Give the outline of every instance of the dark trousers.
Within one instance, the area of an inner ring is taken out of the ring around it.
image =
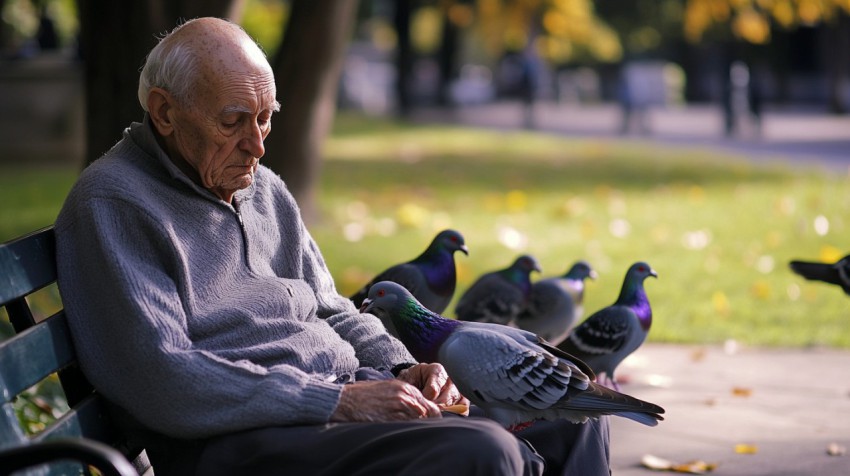
[[[514,434],[488,419],[476,417],[465,418],[447,414],[444,418],[386,423],[341,423],[321,425],[263,428],[216,437],[206,441],[199,452],[181,452],[180,462],[154,452],[150,454],[157,476],[196,474],[200,476],[267,475],[394,475],[418,475],[437,476],[460,475],[560,475],[609,476],[608,417],[584,425],[565,422],[537,422],[529,428]]]

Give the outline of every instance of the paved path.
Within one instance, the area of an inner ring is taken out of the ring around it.
[[[621,365],[620,377],[629,378],[621,390],[666,407],[666,420],[653,429],[618,417],[612,420],[612,468],[614,476],[645,476],[659,473],[640,466],[644,455],[654,455],[680,464],[697,459],[718,465],[709,474],[737,476],[850,476],[850,454],[831,456],[826,453],[830,445],[850,449],[850,350],[737,349],[734,345],[724,347],[647,344]],[[688,148],[714,148],[753,161],[785,161],[795,166],[820,167],[843,174],[850,172],[850,118],[803,111],[767,111],[760,136],[747,129],[739,138],[725,138],[719,109],[707,106],[652,111],[648,119],[650,134],[619,134],[620,111],[612,104],[588,107],[539,104],[535,111],[536,129],[573,137],[595,137],[621,141],[658,142]],[[415,121],[455,123],[503,129],[517,129],[523,126],[523,109],[517,102],[468,107],[450,113],[435,110],[418,112]],[[736,453],[736,445],[746,445],[754,454]]]
[[[534,113],[535,129],[573,137],[603,137],[622,141],[653,142],[698,149],[711,148],[752,160],[788,161],[796,165],[828,167],[846,174],[850,168],[850,116],[835,116],[820,111],[769,109],[764,113],[761,134],[756,134],[753,128],[745,122],[738,137],[728,138],[724,135],[722,117],[718,106],[704,105],[649,110],[646,122],[648,131],[644,133],[631,132],[627,134],[620,134],[621,112],[615,104],[604,104],[589,106],[561,105],[554,103],[537,103]],[[451,112],[437,109],[419,110],[413,117],[415,121],[455,123],[502,129],[517,129],[524,126],[524,109],[517,101],[463,107]]]
[[[622,364],[621,375],[629,380],[620,387],[623,391],[661,405],[666,408],[666,419],[656,427],[649,428],[621,418],[612,419],[612,469],[615,476],[647,476],[655,473],[640,466],[641,458],[649,454],[679,463],[701,460],[718,465],[711,474],[743,476],[850,475],[850,454],[831,456],[826,453],[831,443],[850,450],[850,352],[834,350],[741,349],[712,347],[647,344]],[[736,445],[750,445],[755,454],[736,453]]]

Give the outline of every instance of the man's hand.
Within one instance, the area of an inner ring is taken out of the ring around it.
[[[406,420],[422,418],[441,417],[440,409],[436,404],[423,396],[422,392],[412,385],[397,379],[390,380],[365,381],[344,385],[340,400],[330,420],[336,422],[380,422]]]
[[[449,377],[441,364],[434,363],[428,364],[418,364],[404,370],[399,374],[398,378],[415,386],[420,389],[424,397],[442,407],[451,407],[459,405],[466,408],[466,411],[455,411],[455,413],[468,414],[469,401],[464,397],[460,393]]]

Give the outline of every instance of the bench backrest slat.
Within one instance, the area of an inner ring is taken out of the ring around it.
[[[55,238],[52,228],[46,228],[21,237],[0,246],[0,298],[0,306],[5,305],[11,301],[30,294],[56,281],[55,247]]]
[[[53,373],[73,362],[75,358],[64,314],[60,312],[37,325],[5,341],[0,343],[0,392],[5,402],[31,387]]]

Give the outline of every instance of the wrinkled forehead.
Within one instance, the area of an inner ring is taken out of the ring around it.
[[[201,61],[195,86],[195,93],[199,99],[221,112],[223,107],[257,110],[274,109],[276,92],[272,70],[264,55],[253,41],[244,33],[225,41],[213,40],[201,43],[198,52]]]

